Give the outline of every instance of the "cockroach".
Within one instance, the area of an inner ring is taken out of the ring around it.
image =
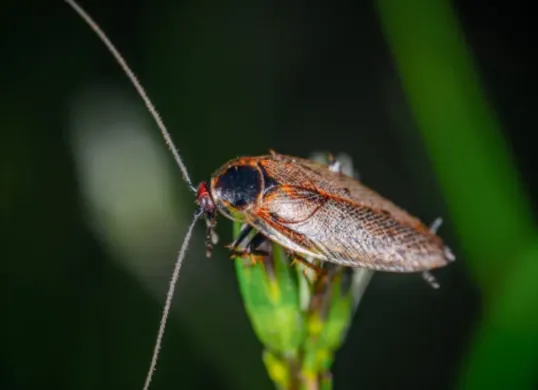
[[[217,213],[246,224],[237,238],[229,247],[235,255],[253,255],[264,240],[268,239],[287,249],[293,258],[305,261],[308,257],[345,266],[392,272],[422,272],[444,266],[454,259],[452,252],[433,231],[416,218],[353,178],[344,174],[337,168],[337,160],[328,165],[301,158],[283,155],[272,151],[267,155],[252,157],[242,157],[229,161],[215,172],[208,183],[202,181],[197,190],[197,201],[207,220],[209,230],[214,229]],[[257,233],[246,242],[244,251],[237,249],[254,229]],[[210,252],[212,234],[208,231],[207,244]]]
[[[248,256],[265,255],[258,248],[268,240],[285,248],[293,259],[309,264],[307,258],[350,267],[360,267],[378,271],[397,272],[422,272],[426,280],[436,287],[435,278],[427,271],[447,265],[456,258],[436,233],[438,225],[429,228],[416,218],[353,178],[341,173],[338,160],[323,164],[306,159],[279,154],[271,150],[268,155],[237,158],[226,163],[213,174],[208,182],[203,182],[195,187],[166,127],[144,89],[122,56],[98,25],[74,0],[65,0],[101,39],[132,83],[156,122],[180,169],[186,183],[195,194],[199,208],[189,226],[177,258],[166,299],[149,370],[143,389],[148,389],[155,369],[178,276],[196,222],[203,216],[206,221],[206,252],[209,257],[216,240],[215,227],[218,214],[244,224],[236,240],[228,246],[234,256]]]

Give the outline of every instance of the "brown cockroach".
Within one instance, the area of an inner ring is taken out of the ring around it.
[[[307,258],[350,267],[361,267],[373,270],[393,272],[421,272],[433,286],[438,286],[429,270],[445,266],[454,259],[454,255],[436,234],[436,227],[429,228],[408,213],[355,179],[340,172],[339,163],[335,160],[327,165],[305,159],[278,154],[272,151],[268,155],[238,158],[226,163],[212,175],[209,183],[202,182],[197,188],[193,186],[185,166],[164,124],[144,89],[121,55],[102,30],[74,0],[65,0],[93,30],[107,47],[132,83],[156,122],[180,169],[184,179],[196,196],[199,207],[187,231],[178,256],[171,280],[144,389],[148,389],[154,372],[179,272],[196,222],[204,215],[207,224],[206,249],[208,257],[216,240],[214,230],[218,213],[236,221],[243,222],[244,226],[236,240],[229,246],[234,256],[254,256],[261,253],[258,249],[267,239],[285,248],[293,258],[309,264]]]
[[[294,259],[312,258],[345,266],[366,268],[378,271],[403,272],[422,272],[444,266],[454,259],[453,254],[433,230],[388,200],[351,177],[334,168],[338,162],[327,165],[301,158],[283,155],[272,152],[268,155],[253,157],[240,157],[225,164],[212,175],[209,184],[202,182],[197,189],[197,201],[208,222],[208,229],[214,229],[217,212],[233,220],[246,224],[237,238],[229,247],[238,255],[255,255],[257,248],[264,240],[268,239],[286,248]],[[253,230],[258,231],[240,252],[238,248]],[[210,252],[212,234],[208,231],[207,244]]]

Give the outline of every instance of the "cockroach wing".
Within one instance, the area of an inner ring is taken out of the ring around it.
[[[404,224],[426,233],[430,230],[418,220],[387,199],[350,176],[329,170],[327,165],[309,160],[275,153],[272,157],[261,160],[261,164],[267,174],[280,183],[308,188],[325,194],[329,196],[347,200],[351,203],[369,208],[373,211],[377,210],[390,213],[393,218]]]
[[[249,213],[249,223],[269,238],[296,253],[347,266],[368,268],[375,270],[401,272],[413,272],[427,270],[447,265],[447,252],[440,238],[427,230],[420,230],[399,221],[388,212],[352,202],[348,199],[325,195],[313,189],[287,185],[279,185],[271,188],[264,196],[261,207],[254,212]]]

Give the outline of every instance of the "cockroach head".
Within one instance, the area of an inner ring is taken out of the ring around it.
[[[203,181],[199,185],[196,192],[196,202],[200,207],[200,212],[203,212],[205,214],[206,218],[211,215],[211,216],[215,214],[215,210],[216,208],[208,190],[207,182]]]

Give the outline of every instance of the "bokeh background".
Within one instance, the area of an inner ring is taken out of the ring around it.
[[[457,262],[435,273],[443,287],[435,292],[417,275],[375,274],[356,314],[347,342],[338,354],[333,371],[336,389],[450,389],[537,388],[538,380],[538,248],[534,223],[538,182],[534,164],[537,91],[533,13],[525,2],[421,0],[406,2],[209,1],[83,1],[83,5],[110,35],[141,79],[168,126],[195,183],[205,179],[224,162],[237,156],[262,154],[271,149],[304,157],[317,150],[349,153],[364,182],[428,223],[441,215],[445,221],[440,233],[457,255]],[[2,297],[1,389],[140,389],[146,374],[165,293],[176,254],[195,207],[194,200],[140,99],[102,44],[70,8],[60,1],[7,3],[0,12],[1,243]],[[220,245],[211,259],[205,259],[202,223],[197,229],[182,271],[153,389],[272,389],[260,358],[262,349],[245,315],[231,261]],[[223,245],[231,239],[231,223],[222,218],[218,228]]]

